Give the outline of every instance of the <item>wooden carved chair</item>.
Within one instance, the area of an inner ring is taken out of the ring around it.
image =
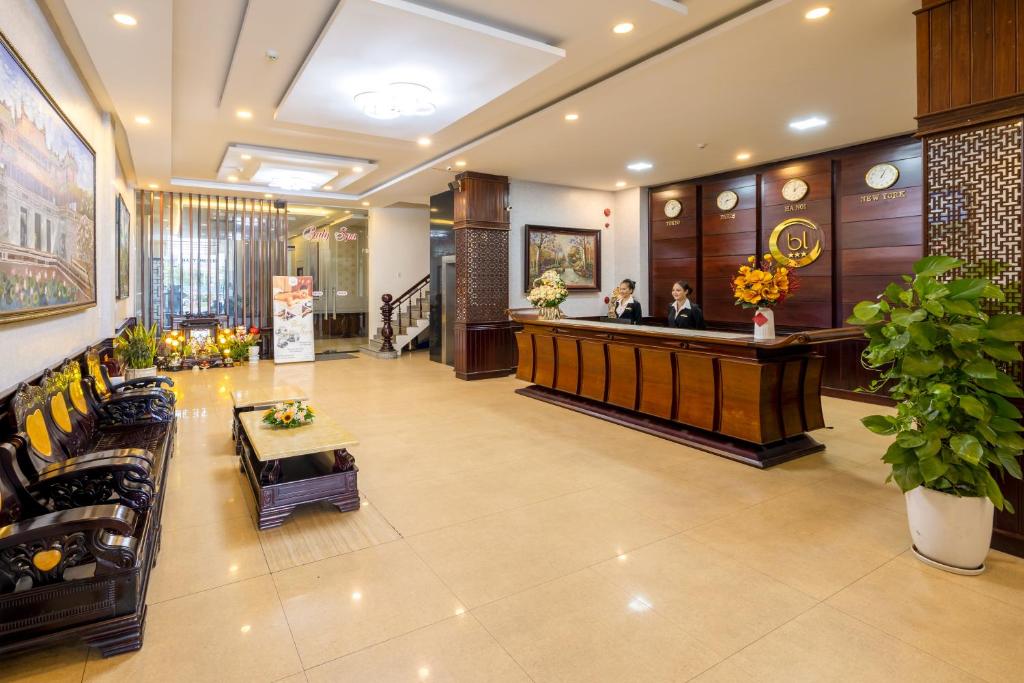
[[[100,361],[100,350],[96,347],[90,347],[86,352],[85,356],[88,375],[92,380],[96,400],[103,401],[114,395],[140,390],[158,391],[164,395],[167,402],[174,406],[176,398],[173,392],[168,388],[174,385],[173,379],[163,376],[146,377],[127,380],[114,386],[110,381],[106,368]]]
[[[99,361],[99,351],[91,349],[86,353],[87,377],[83,377],[78,363],[67,359],[58,374],[66,381],[69,389],[69,398],[74,406],[76,401],[87,404],[90,411],[103,421],[119,425],[134,425],[145,422],[173,422],[176,399],[174,392],[161,386],[161,382],[173,384],[170,379],[159,377],[142,378],[114,386],[110,384],[104,367]]]
[[[18,430],[16,457],[18,467],[12,474],[21,475],[24,488],[45,509],[53,511],[117,501],[135,510],[146,510],[152,505],[156,489],[153,454],[138,448],[120,448],[100,450],[73,450],[75,428],[63,392],[51,376],[47,375],[42,385],[21,385],[10,402]]]

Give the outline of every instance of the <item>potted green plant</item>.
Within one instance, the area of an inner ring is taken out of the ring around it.
[[[875,301],[858,302],[848,323],[863,326],[869,343],[862,355],[863,364],[881,373],[867,391],[885,390],[896,403],[896,415],[870,415],[861,421],[872,432],[896,437],[882,459],[893,468],[888,480],[895,481],[905,494],[914,552],[922,561],[957,573],[981,573],[991,540],[994,508],[1012,511],[1012,506],[1004,498],[997,478],[1006,474],[1021,479],[1020,453],[1024,450],[1020,411],[1009,399],[1024,397],[1020,388],[1006,370],[1005,364],[1023,360],[1016,343],[1024,340],[1024,317],[1016,313],[984,313],[1005,301],[1005,293],[988,279],[951,277],[949,272],[962,267],[962,261],[938,254],[924,258],[913,265],[914,277],[903,276],[904,284],[891,283]]]
[[[149,328],[140,324],[126,330],[115,342],[115,355],[125,369],[125,379],[131,379],[156,375],[155,361],[157,346],[157,328],[155,323]]]

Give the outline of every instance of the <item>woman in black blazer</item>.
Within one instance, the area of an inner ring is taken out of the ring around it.
[[[701,309],[689,299],[693,291],[687,282],[678,281],[673,284],[671,292],[674,302],[668,306],[668,327],[702,330],[706,328]]]
[[[640,324],[643,316],[641,304],[633,298],[633,293],[636,285],[635,281],[628,279],[624,279],[619,285],[617,289],[617,298],[615,308],[616,319],[622,323],[632,324],[636,325]]]

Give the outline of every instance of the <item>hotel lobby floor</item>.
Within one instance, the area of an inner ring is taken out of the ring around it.
[[[350,362],[275,366],[270,363],[176,375],[180,440],[168,479],[162,551],[151,582],[145,646],[136,653],[105,660],[77,645],[0,661],[2,681],[463,681],[630,681],[1019,680],[1024,640],[1024,561],[993,551],[987,574],[969,579],[929,569],[911,557],[902,498],[878,461],[885,440],[865,432],[857,420],[873,407],[826,398],[826,419],[835,428],[815,433],[827,451],[764,472],[512,393],[523,383],[511,378],[470,383],[454,380],[451,370],[413,352],[394,362],[361,357]],[[279,529],[257,533],[230,439],[231,390],[257,384],[306,386],[313,405],[354,432],[363,506],[345,515],[328,506],[300,510]]]

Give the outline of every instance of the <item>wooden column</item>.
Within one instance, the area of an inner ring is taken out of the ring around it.
[[[924,0],[917,13],[918,134],[924,140],[925,234],[926,251],[958,257],[983,269],[982,274],[999,284],[1007,294],[1007,301],[988,312],[1024,312],[1021,283],[1024,279],[1022,180],[1024,154],[1024,0]],[[1018,514],[997,513],[992,547],[1024,557],[1024,488],[1019,481],[1007,476],[1001,481],[1006,495]],[[1010,372],[1020,384],[1024,378],[1022,364],[1015,363]],[[984,273],[986,263],[997,265]]]
[[[502,376],[514,373],[516,369],[516,350],[510,322],[506,313],[508,307],[509,245],[508,177],[465,171],[455,179],[459,186],[455,193],[454,210],[454,226],[456,249],[455,374],[459,379],[470,380]]]

